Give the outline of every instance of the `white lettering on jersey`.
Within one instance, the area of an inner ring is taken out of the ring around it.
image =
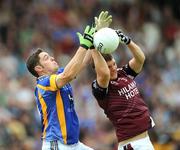
[[[72,101],[73,101],[73,96],[70,94],[68,94],[69,100]]]
[[[136,84],[134,80],[132,83],[131,81],[130,85],[129,83],[127,87],[124,87],[119,90],[118,91],[118,92],[120,96],[125,95],[125,96],[127,100],[130,99],[136,95],[140,93],[139,92],[136,86]]]

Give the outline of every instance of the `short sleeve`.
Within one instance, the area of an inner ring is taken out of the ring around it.
[[[124,65],[122,69],[126,72],[126,74],[132,77],[133,78],[134,78],[139,74],[137,73],[133,70],[130,68],[129,64],[126,64],[125,67]]]
[[[94,80],[92,84],[92,92],[96,99],[99,100],[103,100],[107,94],[108,92],[108,88],[103,88],[98,85],[97,80]]]
[[[58,88],[56,84],[56,79],[57,75],[55,74],[48,76],[38,79],[37,87],[39,87],[41,89],[48,91],[54,91],[58,90]]]

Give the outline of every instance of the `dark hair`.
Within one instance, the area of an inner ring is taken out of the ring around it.
[[[39,59],[40,61],[39,55],[42,51],[43,53],[43,50],[39,48],[29,56],[27,60],[26,65],[28,70],[33,76],[38,77],[39,77],[38,73],[35,71],[35,67],[39,64]]]
[[[110,54],[102,54],[102,55],[106,62],[109,61],[111,61],[113,58],[114,57]]]
[[[101,52],[101,54],[105,60],[107,62],[112,60],[113,58],[114,57],[110,54],[102,54]],[[92,64],[92,68],[95,68],[94,61]]]

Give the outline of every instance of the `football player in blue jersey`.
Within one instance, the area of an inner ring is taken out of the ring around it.
[[[31,74],[37,78],[37,85],[35,89],[36,104],[40,113],[41,120],[42,126],[42,150],[91,150],[93,149],[85,145],[79,141],[79,123],[77,115],[74,108],[74,104],[72,88],[69,82],[75,78],[82,68],[81,65],[84,64],[84,60],[89,50],[87,50],[93,46],[93,40],[94,28],[87,26],[85,30],[83,35],[77,33],[80,42],[80,46],[75,54],[68,64],[67,64],[65,68],[60,68],[58,64],[53,57],[43,50],[39,48],[32,54],[29,57],[26,64],[28,69]]]

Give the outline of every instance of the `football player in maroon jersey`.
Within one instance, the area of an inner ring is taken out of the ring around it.
[[[93,81],[92,86],[92,91],[99,105],[104,111],[104,112],[114,126],[119,144],[118,145],[118,150],[154,150],[153,146],[148,135],[148,130],[154,126],[154,123],[150,115],[148,108],[140,94],[134,79],[141,71],[145,60],[145,56],[143,52],[139,46],[132,41],[129,37],[125,35],[119,30],[116,30],[117,33],[122,43],[126,44],[131,53],[132,53],[133,57],[126,65],[119,68],[116,63],[115,60],[111,54],[105,54],[102,56],[97,50],[92,50],[92,57],[94,62],[96,74],[97,74],[96,80]],[[95,23],[98,24],[98,22]]]

